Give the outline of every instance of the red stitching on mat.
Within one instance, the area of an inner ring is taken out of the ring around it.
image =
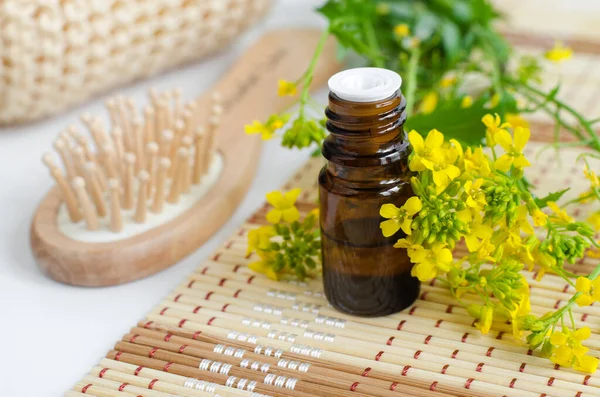
[[[206,274],[209,269],[209,267],[207,266],[203,268],[201,272],[202,275],[206,275]]]
[[[148,321],[144,326],[145,329],[148,329],[149,328],[152,323],[153,325],[153,321]]]
[[[496,338],[497,340],[501,340],[503,336],[505,333],[504,331],[500,331],[497,336]]]
[[[189,321],[187,319],[183,319],[179,322],[178,327],[181,328],[182,328],[185,323],[185,322]]]
[[[405,365],[403,369],[401,374],[403,375],[401,376],[407,376],[407,374],[408,370],[412,367],[409,365]]]
[[[167,334],[163,339],[164,341],[168,342],[171,338],[174,335],[170,333],[170,332],[168,333]]]
[[[376,355],[375,360],[375,361],[379,361],[381,357],[384,353],[384,351],[381,351]]]
[[[455,359],[457,354],[459,353],[459,350],[458,349],[454,351],[451,356],[453,360],[454,359]]]
[[[447,363],[442,369],[441,373],[444,374],[445,374],[449,366]]]
[[[398,384],[397,382],[393,382],[390,386],[390,390],[392,391],[396,391],[395,390]]]
[[[518,378],[513,378],[510,383],[509,386],[510,388],[514,388],[514,384],[516,383],[517,379]]]
[[[116,360],[114,361],[119,361],[120,357],[123,353],[122,351],[118,351],[116,354],[114,359]]]
[[[353,391],[354,392],[357,387],[359,383],[360,382],[354,382],[350,387],[350,391]]]
[[[233,270],[234,273],[238,273],[237,272],[242,266],[243,265],[237,264],[236,264]]]
[[[209,300],[209,299],[214,292],[213,291],[209,291],[205,296],[204,300],[205,298],[205,300]]]
[[[178,301],[182,295],[181,293],[179,294],[174,298],[174,302],[178,302]]]
[[[202,309],[202,306],[200,305],[198,306],[193,309],[193,313],[195,314],[199,313],[197,312]]]
[[[437,320],[437,321],[435,325],[436,328],[439,328],[443,321],[444,320],[441,319]]]
[[[586,385],[587,386],[589,382],[589,380],[591,377],[591,375],[588,375],[584,378],[583,385]]]
[[[134,372],[134,376],[138,376],[140,372],[144,367],[142,366],[138,366]]]
[[[526,363],[522,363],[519,369],[519,372],[523,373],[526,366]]]
[[[581,321],[584,322],[585,322],[588,316],[588,313],[584,313],[581,318]]]
[[[400,321],[397,327],[397,330],[400,331],[405,323],[406,321],[407,320],[404,320]]]
[[[81,393],[85,394],[88,389],[88,388],[92,386],[91,382],[90,384],[88,384],[81,389]]]
[[[153,348],[152,348],[148,355],[150,357],[148,358],[153,358],[155,354],[158,349],[159,348],[155,347]]]
[[[446,308],[446,313],[452,313],[454,305],[448,305],[447,310]]]
[[[119,387],[118,390],[119,392],[123,392],[126,386],[127,388],[128,384],[129,383],[124,382],[126,383],[122,383]]]
[[[422,352],[421,350],[417,350],[414,354],[414,359],[418,359],[418,358]]]
[[[224,312],[226,312],[226,310],[229,305],[229,303],[227,303],[222,307],[221,311]]]
[[[393,340],[396,338],[393,336],[391,336],[386,343],[389,346],[391,346],[393,342]]]
[[[147,388],[151,390],[153,389],[154,385],[158,380],[159,379],[155,379],[151,380]]]
[[[462,343],[466,343],[466,340],[469,335],[469,333],[467,332],[465,332],[461,339]]]
[[[430,388],[428,388],[432,391],[435,391],[436,389],[436,387],[438,383],[439,382],[435,381],[430,385]]]
[[[159,314],[161,315],[165,315],[164,314],[168,309],[168,307],[166,307],[162,309]]]
[[[474,378],[469,378],[466,382],[464,387],[467,389],[470,389],[471,385],[474,380]]]
[[[256,276],[254,275],[250,276],[247,280],[247,284],[251,284],[253,280],[254,280]]]
[[[224,278],[220,279],[220,280],[218,284],[218,286],[223,287],[223,286],[227,280],[227,278]]]
[[[134,343],[137,338],[137,337],[141,336],[138,334],[136,334],[132,336],[129,341],[130,343]]]
[[[238,289],[233,295],[234,298],[238,298],[239,293],[243,292],[242,291],[242,289]]]
[[[491,355],[493,351],[495,348],[496,347],[491,347],[487,350],[486,355],[487,357],[491,357]]]
[[[104,368],[100,371],[99,376],[99,378],[103,378],[104,374],[108,371],[109,368]]]
[[[533,351],[530,349],[529,348],[526,354],[530,356],[531,356]]]
[[[548,386],[552,386],[555,379],[554,377],[550,377],[547,383]]]
[[[218,261],[221,255],[221,253],[217,253],[213,258],[212,260],[214,261]]]
[[[179,353],[183,353],[184,351],[188,346],[189,345],[186,344],[182,345],[179,349]]]
[[[166,372],[168,372],[169,369],[173,363],[174,362],[169,362],[163,367],[163,371]]]
[[[193,280],[189,282],[187,286],[187,288],[192,288],[192,287],[195,282],[195,280]]]
[[[210,325],[208,326],[212,325],[212,322],[217,318],[213,316],[214,317],[212,317],[208,320],[207,325]]]
[[[426,297],[428,293],[428,291],[426,291],[422,293],[420,297],[421,300],[425,300]]]
[[[192,339],[196,340],[198,336],[203,332],[201,331],[197,331],[193,334]]]
[[[363,377],[367,377],[370,371],[371,371],[371,367],[367,367],[364,371],[362,375]]]
[[[415,310],[417,309],[417,306],[413,306],[410,310],[408,314],[411,315],[413,315]]]
[[[432,337],[432,335],[428,335],[425,339],[424,342],[424,344],[428,345]]]
[[[478,364],[476,370],[476,372],[481,372],[483,367],[485,364],[482,362]]]

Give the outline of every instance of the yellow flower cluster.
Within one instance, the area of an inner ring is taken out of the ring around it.
[[[496,317],[511,322],[515,337],[519,338],[524,331],[530,331],[531,347],[537,347],[545,341],[545,351],[556,361],[587,372],[598,364],[593,358],[580,354],[581,348],[571,355],[568,351],[585,331],[581,330],[568,334],[563,332],[551,337],[550,331],[565,312],[560,310],[551,315],[537,320],[530,314],[529,285],[520,272],[524,266],[538,265],[540,278],[547,270],[561,275],[562,263],[582,256],[588,244],[584,238],[592,232],[576,222],[553,201],[544,201],[551,211],[551,216],[544,213],[522,183],[523,170],[531,164],[523,153],[531,135],[526,123],[517,115],[511,115],[511,122],[503,121],[499,115],[486,114],[483,119],[488,155],[482,146],[464,148],[455,140],[445,141],[444,135],[438,130],[432,130],[424,137],[415,131],[410,131],[408,137],[413,150],[409,158],[409,168],[417,174],[410,180],[415,195],[399,207],[391,203],[383,205],[380,210],[382,234],[387,237],[402,233],[394,247],[405,249],[413,264],[412,275],[423,281],[445,275],[454,295],[461,300],[464,295],[469,295],[468,301],[481,300],[468,306],[468,313],[475,318],[475,326],[484,334],[489,332]],[[588,305],[600,298],[600,278],[596,281],[581,277],[577,282],[577,304]],[[458,242],[464,242],[468,253],[463,258],[454,258],[453,249]],[[535,234],[534,226],[547,229],[548,239],[540,240]],[[581,235],[572,236],[571,231],[580,231]],[[598,180],[588,171],[592,181]]]
[[[270,223],[248,231],[247,252],[248,259],[255,253],[259,260],[249,263],[248,267],[252,270],[265,275],[271,279],[294,278],[301,279],[314,276],[318,271],[316,259],[320,245],[319,233],[317,228],[318,210],[313,210],[300,223],[300,213],[296,205],[296,201],[301,192],[301,189],[293,189],[287,192],[274,191],[267,194],[266,199],[272,207],[266,215],[266,220]]]
[[[263,141],[264,140],[269,140],[274,137],[276,132],[284,126],[288,121],[290,117],[288,114],[279,115],[275,114],[268,119],[266,123],[263,123],[258,120],[254,120],[252,124],[244,126],[245,133],[249,135],[260,134]]]
[[[545,53],[545,57],[549,60],[553,62],[558,63],[571,58],[574,52],[569,48],[564,46],[562,42],[559,41],[555,43],[554,47]]]

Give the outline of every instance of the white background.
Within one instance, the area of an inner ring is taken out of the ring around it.
[[[41,273],[34,262],[29,245],[29,228],[32,214],[53,181],[40,161],[42,153],[49,149],[58,132],[76,119],[83,112],[99,113],[105,98],[100,98],[62,115],[24,127],[0,129],[0,396],[59,396],[81,379],[128,330],[190,273],[248,217],[264,200],[264,194],[281,186],[308,157],[309,153],[281,149],[276,141],[265,143],[257,176],[247,196],[233,217],[199,250],[175,266],[148,278],[121,286],[108,288],[82,288],[67,286],[53,281]],[[266,30],[284,26],[323,26],[323,20],[312,11],[322,0],[278,0],[268,16],[229,48],[213,58],[125,88],[122,92],[141,101],[150,87],[165,89],[183,86],[185,98],[193,98],[205,91],[242,52]],[[275,90],[277,76],[273,76]]]

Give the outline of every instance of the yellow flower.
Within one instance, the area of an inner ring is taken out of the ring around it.
[[[261,260],[248,264],[249,269],[258,273],[266,275],[269,278],[273,280],[278,280],[278,275],[273,269],[274,254],[270,252],[266,252],[258,251]]]
[[[471,226],[471,232],[464,237],[467,248],[470,253],[476,253],[475,257],[479,260],[488,260],[492,262],[496,261],[491,256],[495,249],[494,245],[490,243],[491,238],[494,230],[488,225],[480,223],[476,223]]]
[[[467,108],[471,107],[473,103],[473,99],[471,96],[467,95],[468,96],[463,97],[461,101],[461,107],[463,108]]]
[[[433,112],[437,106],[438,102],[438,94],[435,92],[428,92],[424,97],[420,105],[420,111],[425,114],[428,114]]]
[[[275,229],[271,226],[262,226],[258,228],[253,229],[248,232],[248,240],[247,255],[255,251],[263,251],[269,249],[271,242],[271,237],[275,236]]]
[[[409,198],[401,208],[396,207],[394,204],[383,204],[380,210],[380,215],[388,220],[381,222],[380,227],[384,236],[385,237],[389,237],[395,234],[400,228],[405,234],[409,235],[412,233],[411,226],[413,216],[422,209],[422,202],[418,197],[414,196]]]
[[[283,127],[288,120],[290,116],[286,114],[280,115],[275,114],[270,116],[266,123],[264,124],[257,120],[255,120],[249,125],[245,125],[244,129],[246,134],[251,135],[256,134],[260,134],[263,140],[269,140],[273,138],[276,131],[277,130]]]
[[[553,62],[558,63],[568,59],[572,57],[573,51],[569,48],[564,46],[562,42],[557,41],[552,49],[545,53],[545,57],[549,60]]]
[[[403,23],[399,24],[394,27],[394,34],[399,37],[402,38],[406,37],[410,35],[410,28],[407,24]]]
[[[600,181],[596,173],[587,166],[587,163],[586,166],[584,170],[584,174],[587,179],[589,179],[592,188],[596,188],[600,187]]]
[[[555,331],[550,338],[550,342],[556,347],[550,359],[555,363],[565,367],[571,367],[576,359],[581,359],[586,354],[589,349],[585,347],[580,342],[587,339],[591,336],[591,331],[589,327],[584,327],[574,332],[564,327],[562,331]]]
[[[572,218],[554,202],[548,202],[547,204],[549,208],[553,211],[554,215],[552,217],[556,220],[560,221],[562,223],[570,223],[574,222],[573,218]]]
[[[286,80],[279,80],[278,83],[278,95],[281,96],[295,96],[297,93],[297,86],[295,82],[291,82]]]
[[[455,84],[456,82],[456,77],[454,76],[447,76],[449,77],[444,77],[440,82],[440,86],[443,88],[448,88]]]
[[[529,235],[533,235],[535,232],[533,228],[529,222],[527,218],[528,212],[526,206],[519,206],[516,210],[516,214],[517,216],[514,222],[514,227],[524,232]]]
[[[491,172],[490,163],[489,158],[486,156],[481,147],[476,148],[474,151],[469,146],[464,153],[464,165],[465,171],[469,173],[473,173],[477,174],[481,176],[489,176]]]
[[[577,292],[582,293],[576,298],[576,303],[580,306],[587,306],[591,305],[594,301],[600,301],[600,276],[593,281],[586,277],[579,276],[576,281],[576,288]]]
[[[505,121],[515,128],[518,127],[529,128],[529,122],[518,114],[516,113],[507,113],[505,116]]]
[[[503,131],[508,132],[504,129],[512,126],[508,123],[502,123],[499,115],[495,113],[495,117],[490,114],[486,114],[482,119],[483,124],[486,126],[486,142],[487,146],[492,147],[496,146],[496,142],[494,138],[497,132]]]
[[[290,223],[299,220],[299,212],[294,204],[302,189],[296,188],[285,193],[285,195],[278,191],[269,192],[266,196],[267,201],[274,207],[268,212],[266,218],[271,223],[276,224],[280,222],[282,218],[286,222]]]
[[[264,140],[268,140],[272,139],[274,134],[274,130],[267,128],[267,126],[257,120],[254,120],[251,125],[247,125],[243,128],[245,128],[245,133],[249,135],[256,134],[261,134],[261,138]]]
[[[495,108],[500,102],[501,96],[499,93],[495,93],[491,98],[489,104],[490,108]]]
[[[543,212],[540,209],[536,208],[531,215],[534,221],[534,225],[537,227],[541,227],[546,225],[547,221],[547,215]]]
[[[600,211],[598,211],[594,213],[589,217],[588,217],[587,221],[594,227],[595,231],[600,231]]]
[[[466,196],[465,204],[469,207],[478,212],[482,210],[487,203],[485,198],[485,194],[481,188],[483,183],[483,179],[477,179],[474,181],[470,180],[466,181],[464,185],[464,189]]]
[[[493,320],[494,308],[488,305],[484,305],[481,309],[478,319],[475,324],[475,327],[478,328],[483,335],[487,334],[491,328]]]
[[[411,275],[418,278],[421,281],[427,281],[437,276],[440,271],[445,273],[449,271],[453,262],[452,252],[447,248],[445,244],[438,242],[432,245],[431,249],[426,249],[420,246],[414,247],[413,248],[412,256],[409,251],[409,256],[412,262],[415,263],[411,271]]]
[[[578,371],[590,373],[595,373],[597,369],[598,365],[599,358],[585,355],[579,358],[575,358],[575,362],[573,364],[573,368]]]
[[[523,168],[531,165],[522,153],[530,137],[530,130],[522,127],[516,127],[514,131],[514,141],[510,134],[505,130],[500,130],[495,133],[494,140],[501,145],[505,152],[505,153],[496,160],[495,167],[500,170],[507,172],[513,166],[516,168]]]
[[[413,154],[409,166],[412,171],[423,171],[426,169],[432,169],[435,163],[443,162],[444,156],[442,148],[444,137],[440,132],[434,129],[430,131],[424,141],[420,134],[414,130],[410,131],[408,135],[409,140],[413,148]]]
[[[413,171],[421,171],[428,169],[432,171],[434,183],[436,184],[438,193],[444,190],[453,179],[457,178],[460,174],[460,169],[454,165],[445,163],[448,155],[458,156],[462,152],[462,148],[459,149],[460,145],[455,140],[454,150],[444,150],[443,146],[444,142],[444,135],[435,129],[429,132],[425,140],[414,130],[409,133],[409,140],[413,148],[413,154],[408,167]]]

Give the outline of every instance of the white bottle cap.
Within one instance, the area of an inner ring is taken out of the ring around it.
[[[401,76],[395,72],[387,69],[379,68],[370,68],[366,67],[345,70],[334,75],[329,79],[328,84],[330,91],[337,95],[341,99],[352,102],[373,102],[383,100],[392,96],[395,92],[399,90],[402,82]]]

